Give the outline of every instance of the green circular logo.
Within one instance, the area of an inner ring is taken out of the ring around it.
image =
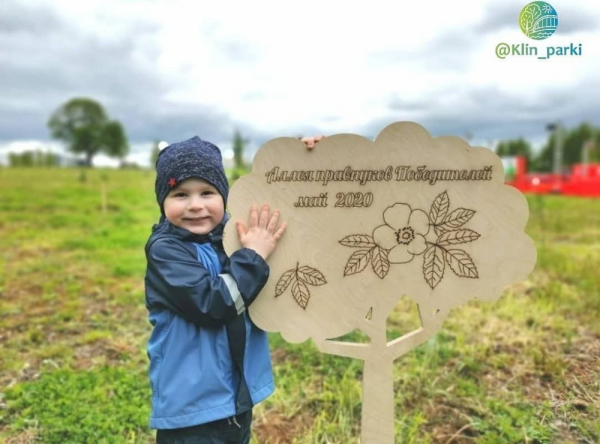
[[[538,40],[542,40],[547,38],[554,34],[558,25],[558,16],[556,10],[548,3],[541,1],[536,1],[528,4],[522,9],[519,18],[520,27],[525,35],[532,39]]]

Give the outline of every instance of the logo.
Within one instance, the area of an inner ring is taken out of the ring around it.
[[[550,4],[543,1],[535,1],[527,4],[521,11],[519,18],[519,24],[522,31],[526,36],[534,40],[543,40],[548,38],[554,34],[558,26],[558,16],[556,11]],[[557,46],[548,46],[544,47],[522,42],[513,43],[501,42],[496,45],[495,52],[496,56],[500,59],[505,59],[509,57],[535,57],[541,60],[555,59],[558,57],[581,57],[583,54],[583,47],[582,43],[571,42]]]
[[[558,26],[558,16],[556,10],[548,3],[541,1],[536,1],[528,4],[523,8],[519,16],[519,22],[522,32],[528,37],[535,40],[543,40],[553,35]]]

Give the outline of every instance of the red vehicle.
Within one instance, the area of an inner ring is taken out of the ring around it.
[[[508,157],[502,158],[505,170],[505,179],[506,183],[515,187],[524,193],[543,194],[560,194],[572,196],[591,197],[600,197],[600,164],[596,163],[580,164],[576,164],[571,167],[571,171],[567,174],[537,173],[534,172],[528,173],[526,169],[526,157],[518,156],[516,157]]]

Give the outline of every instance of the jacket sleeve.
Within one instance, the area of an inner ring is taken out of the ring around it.
[[[263,258],[252,249],[243,248],[234,252],[230,257],[228,271],[232,276],[235,281],[246,306],[247,307],[254,301],[268,280],[269,274],[269,266]]]
[[[161,305],[171,310],[194,324],[207,327],[218,327],[226,324],[243,310],[256,296],[268,278],[268,267],[258,255],[250,250],[233,255],[229,274],[212,277],[210,273],[182,243],[174,239],[162,238],[153,243],[147,252],[146,295],[148,306]],[[235,298],[243,297],[244,305],[235,302]],[[239,288],[239,294],[231,294]],[[266,278],[262,279],[266,268]]]

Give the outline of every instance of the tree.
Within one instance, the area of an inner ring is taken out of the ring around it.
[[[128,144],[125,132],[120,122],[116,121],[109,121],[104,128],[104,140],[103,151],[108,155],[112,157],[122,158],[128,153]]]
[[[594,141],[594,143],[591,147],[590,153],[589,154],[589,158],[588,158],[590,162],[599,163],[600,163],[600,131],[599,131],[597,136]]]
[[[528,166],[531,161],[532,153],[531,144],[522,138],[512,140],[504,141],[499,143],[496,149],[496,154],[501,157],[512,156],[524,156],[527,161]]]
[[[587,123],[583,123],[571,130],[561,129],[563,167],[569,167],[577,163],[581,163],[583,158],[583,149],[586,143],[591,140],[595,142],[596,148],[592,150],[589,157],[591,161],[597,159],[600,145],[600,130]],[[546,143],[542,148],[539,155],[534,161],[535,169],[539,171],[551,171],[552,169],[554,152],[556,140],[556,132],[554,131],[549,137]]]
[[[158,140],[154,140],[152,144],[152,146],[150,156],[151,167],[155,168],[156,162],[160,153],[159,141]]]
[[[94,155],[103,152],[109,156],[123,158],[128,151],[127,137],[122,126],[118,121],[109,119],[101,104],[89,98],[74,98],[59,107],[51,116],[48,122],[52,137],[64,141],[69,151],[76,154],[85,154],[85,165],[91,168]]]
[[[248,168],[244,161],[243,156],[245,145],[247,141],[243,139],[243,138],[237,129],[234,134],[233,146],[234,158],[234,166],[233,170],[231,174],[231,179],[235,180],[242,176],[248,172]]]
[[[9,153],[9,163],[11,167],[30,167],[34,166],[34,160],[32,151],[27,151],[20,153]]]
[[[245,165],[243,157],[243,153],[245,144],[246,143],[237,129],[234,134],[233,150],[234,152],[234,164],[235,168],[243,168]]]

